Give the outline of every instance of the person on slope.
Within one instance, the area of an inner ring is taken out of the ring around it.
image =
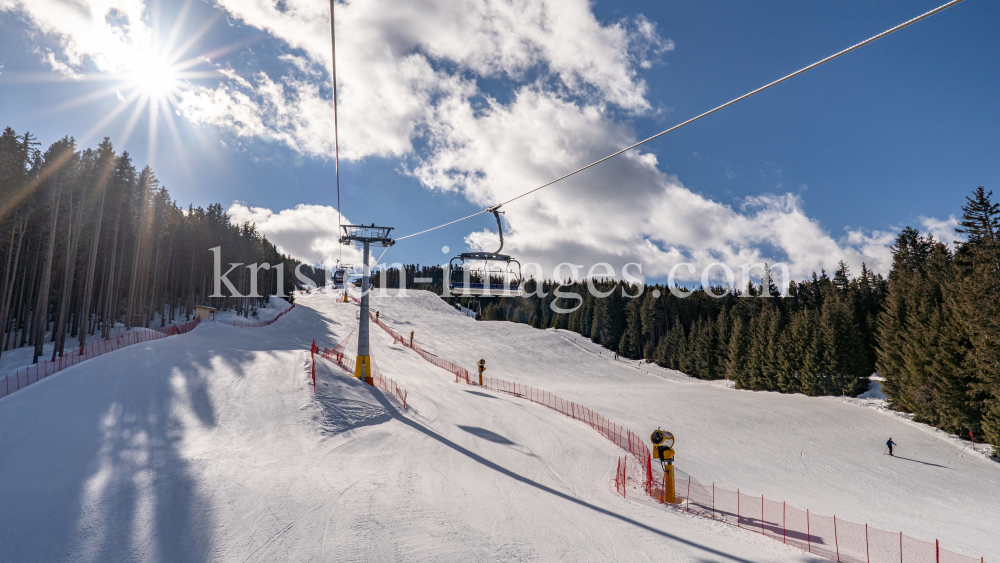
[[[891,436],[886,443],[886,444],[889,450],[889,454],[887,455],[894,456],[893,452],[893,448],[896,444],[896,443],[892,441]]]

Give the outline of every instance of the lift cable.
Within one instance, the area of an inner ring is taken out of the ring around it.
[[[647,138],[544,184],[484,210],[450,222],[405,236],[397,237],[397,241],[413,237],[457,223],[488,212],[531,194],[637,147],[686,125],[691,123],[797,76],[911,25],[964,1],[965,0],[951,0],[945,4],[832,55],[750,92]]]
[[[336,46],[335,35],[335,23],[334,12],[335,0],[330,0],[331,32],[332,54],[332,69],[333,105],[335,144],[335,169],[337,200],[338,226],[338,236],[340,236],[343,215],[341,204],[339,178],[339,138],[338,123],[337,98]],[[340,259],[342,260],[342,245],[338,245]]]

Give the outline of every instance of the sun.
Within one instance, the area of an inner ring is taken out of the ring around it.
[[[245,40],[203,49],[203,40],[221,17],[221,13],[208,18],[193,29],[188,25],[196,0],[180,0],[181,8],[174,18],[166,18],[155,9],[149,19],[123,26],[114,23],[102,48],[86,56],[93,68],[90,72],[77,72],[86,68],[82,63],[78,67],[64,66],[71,75],[61,77],[66,80],[101,82],[103,87],[80,90],[80,94],[46,109],[47,113],[55,114],[91,104],[101,104],[102,111],[93,113],[94,123],[77,139],[81,144],[109,135],[109,128],[115,127],[116,144],[127,146],[140,121],[147,120],[147,153],[155,156],[161,126],[165,126],[176,146],[184,146],[176,121],[182,114],[183,100],[188,93],[203,87],[205,83],[214,84],[222,77],[214,60],[224,57],[246,45]]]
[[[135,88],[139,90],[145,95],[155,99],[164,99],[170,94],[176,93],[181,89],[180,78],[180,71],[164,57],[157,55],[150,55],[139,58],[129,76],[128,82]]]

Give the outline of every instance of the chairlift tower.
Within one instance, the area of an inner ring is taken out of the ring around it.
[[[395,241],[389,237],[390,227],[377,227],[373,222],[370,226],[360,225],[342,225],[343,234],[340,239],[341,244],[348,245],[355,243],[363,246],[363,264],[361,288],[360,310],[357,357],[354,376],[372,384],[371,369],[371,362],[369,346],[369,299],[370,287],[369,254],[370,245],[376,243],[383,247],[388,247],[393,245]]]

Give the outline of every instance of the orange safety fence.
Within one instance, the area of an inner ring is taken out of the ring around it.
[[[687,482],[675,480],[678,499],[685,510],[754,531],[830,560],[853,563],[985,563],[984,559],[965,556],[941,548],[938,542],[930,543],[914,539],[901,533],[887,532],[834,517],[821,516],[789,506],[785,503],[714,487],[705,487],[688,475]],[[545,406],[587,424],[603,436],[634,456],[643,466],[638,479],[646,493],[658,500],[663,499],[663,475],[652,470],[651,453],[644,440],[627,428],[618,425],[589,409],[540,389],[514,382],[483,376],[482,387],[516,396]],[[454,374],[456,383],[479,385],[479,378],[471,376],[467,369],[425,351],[413,343],[412,348],[426,360]],[[616,471],[616,491],[624,497],[628,478],[625,457],[619,459]],[[407,344],[404,338],[379,320],[374,321],[400,343]]]
[[[626,493],[627,473],[626,475],[627,456],[619,458],[616,470],[616,491],[624,497],[625,499]]]
[[[676,483],[679,493],[685,493],[684,510],[756,532],[786,544],[831,560],[850,563],[983,563],[985,559],[964,556],[940,547],[939,542],[930,543],[912,538],[900,532],[890,532],[844,520],[835,516],[822,516],[790,506],[783,502],[731,491],[713,485],[705,486],[689,476]]]
[[[326,347],[320,350],[313,341],[311,350],[312,360],[312,373],[313,385],[315,390],[315,354],[319,353],[321,357],[335,363],[352,375],[355,370],[355,361],[345,355],[346,344],[354,330],[333,347]],[[400,386],[391,378],[384,375],[378,367],[376,362],[372,359],[371,373],[373,386],[395,395],[402,403],[405,411],[407,407],[408,391]]]
[[[371,319],[391,336],[393,337],[394,343],[398,343],[404,346],[410,347],[425,360],[437,366],[450,372],[458,378],[463,378],[468,381],[469,375],[468,370],[452,362],[443,359],[423,349],[417,344],[410,341],[408,342],[406,338],[381,321],[370,314]]]
[[[976,559],[940,548],[939,542],[930,543],[914,539],[901,533],[887,532],[833,517],[821,516],[789,506],[785,503],[718,488],[713,483],[710,490],[687,475],[687,483],[675,479],[677,495],[685,510],[753,531],[819,556],[839,562],[858,563],[977,563]],[[645,469],[639,478],[646,493],[660,501],[663,497],[663,476],[652,471],[651,452],[642,439],[631,430],[613,423],[590,409],[542,390],[514,382],[482,376],[482,387],[530,400],[585,423],[611,441],[637,458]],[[412,344],[413,350],[426,360],[454,374],[456,383],[479,385],[479,377],[473,378],[467,369],[429,353]],[[624,497],[628,475],[626,471],[626,458],[619,459],[616,471],[616,491]],[[403,336],[373,316],[373,321],[393,337],[395,342],[408,345]],[[982,557],[978,563],[986,563]]]
[[[183,334],[188,332],[198,325],[199,318],[185,323],[173,325],[159,329],[143,329],[124,333],[112,338],[94,341],[81,348],[75,348],[58,358],[27,366],[14,374],[4,376],[4,381],[0,388],[0,399],[14,392],[71,366],[95,357],[129,346],[140,343],[159,339],[178,334]]]
[[[644,466],[643,487],[649,495],[653,495],[654,480],[651,464],[651,451],[642,439],[629,429],[612,422],[592,410],[540,389],[514,382],[483,376],[482,387],[496,391],[513,395],[547,407],[588,425],[607,439],[631,454]],[[478,380],[467,377],[457,377],[455,382],[478,385]]]
[[[233,320],[235,321],[219,321],[220,324],[226,324],[232,326],[244,328],[257,328],[267,326],[274,323],[283,316],[295,308],[294,303],[292,306],[283,311],[273,318],[267,321]]]

